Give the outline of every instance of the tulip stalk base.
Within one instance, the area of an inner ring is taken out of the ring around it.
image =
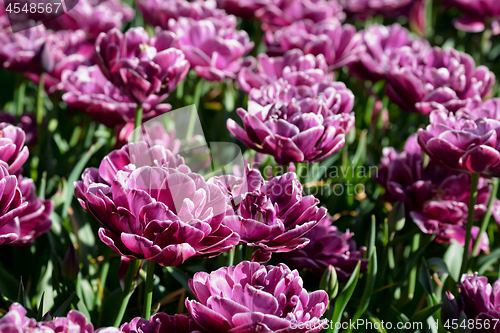
[[[153,261],[148,261],[147,266],[147,271],[146,286],[144,302],[144,313],[143,317],[147,320],[149,320],[151,316],[152,299],[153,293],[154,272],[155,270],[155,262]]]
[[[133,133],[133,142],[137,142],[139,139],[140,128],[142,124],[143,109],[141,104],[138,104],[136,109],[135,118],[135,129]]]
[[[36,117],[37,125],[40,126],[42,125],[44,115],[43,102],[43,97],[45,88],[44,87],[44,73],[41,73],[39,79],[38,88],[36,102]]]
[[[130,299],[135,289],[135,280],[137,273],[141,266],[141,260],[131,260],[124,280],[124,288],[120,305],[118,313],[114,323],[114,327],[119,327],[121,323],[126,310]]]
[[[463,256],[461,270],[461,275],[466,273],[469,266],[469,249],[471,238],[471,233],[474,220],[475,207],[478,191],[477,191],[479,176],[479,174],[471,173],[471,183],[470,192],[469,207],[466,228],[466,235],[465,239]],[[478,239],[481,237],[478,235]]]

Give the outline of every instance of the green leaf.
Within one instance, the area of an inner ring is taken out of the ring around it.
[[[425,240],[424,242],[420,244],[417,251],[412,254],[409,258],[407,262],[406,268],[406,272],[405,276],[408,275],[411,270],[411,269],[419,258],[421,258],[423,253],[427,247],[431,244],[435,237],[435,235],[429,235]]]
[[[376,219],[375,215],[372,215],[371,218],[371,229],[369,243],[367,249],[367,258],[371,258],[372,256],[373,251],[375,250],[375,244],[377,232],[376,227],[377,227],[376,223]]]
[[[345,308],[351,297],[357,284],[358,278],[359,278],[360,268],[361,263],[359,260],[358,263],[350,278],[344,287],[344,288],[340,294],[337,298],[335,304],[334,312],[332,317],[331,322],[335,323],[340,322]],[[339,330],[339,328],[333,328],[329,327],[328,333],[332,332],[337,333]]]
[[[425,324],[426,320],[435,313],[441,308],[441,302],[440,304],[436,304],[423,309],[412,317],[411,317],[410,321],[411,323],[415,323],[420,322]],[[414,330],[404,330],[407,332],[412,331],[416,331]]]
[[[9,299],[14,300],[17,298],[18,294],[17,292],[19,287],[19,281],[15,278],[0,265],[0,293]]]
[[[338,281],[336,271],[334,267],[335,266],[329,265],[323,274],[320,283],[319,289],[325,290],[329,296],[329,300],[328,309],[331,305],[331,303],[333,299],[337,296],[338,292]]]
[[[478,258],[475,263],[479,275],[483,275],[487,271],[489,267],[496,263],[500,260],[500,248],[497,248],[487,255],[484,255]]]
[[[367,275],[366,273],[367,279],[365,289],[359,305],[352,319],[353,322],[356,322],[364,313],[370,304],[371,296],[373,292],[376,280],[378,267],[377,258],[377,254],[374,250],[370,259],[367,270]],[[351,327],[347,332],[352,332]]]
[[[74,299],[78,299],[74,291],[73,293],[71,293],[67,300],[59,306],[60,307],[56,309],[52,316],[55,317],[60,317],[64,316],[65,313],[67,308],[68,308],[73,301]]]
[[[80,279],[78,284],[80,288],[80,292],[83,297],[86,307],[89,311],[93,311],[95,303],[95,294],[88,280],[84,279]]]
[[[464,247],[459,244],[456,240],[452,239],[451,241],[451,245],[449,245],[447,250],[444,255],[444,260],[446,264],[449,269],[449,273],[454,281],[460,281],[460,270],[462,262],[463,251]]]
[[[429,269],[440,274],[449,274],[449,272],[448,267],[446,263],[443,259],[436,257],[432,258],[431,258],[427,261]]]
[[[393,207],[393,209],[389,212],[388,217],[388,221],[389,229],[390,233],[396,232],[402,230],[405,224],[405,213],[404,204],[401,202],[397,202]]]
[[[66,200],[64,203],[62,214],[62,219],[66,219],[68,215],[68,209],[70,206],[73,199],[74,193],[74,184],[79,178],[88,162],[94,153],[98,151],[103,145],[102,141],[98,141],[93,145],[92,145],[88,151],[80,158],[78,162],[73,169],[68,178],[66,190]]]
[[[37,321],[41,321],[43,317],[43,306],[45,293],[42,293],[42,294],[37,310],[37,314],[36,319]]]
[[[178,268],[176,267],[166,267],[167,271],[173,276],[175,280],[179,282],[186,290],[190,290],[188,282],[190,278],[188,275]]]
[[[427,263],[425,259],[426,258],[422,258],[422,264],[420,270],[419,280],[424,289],[424,290],[432,302],[432,304],[436,303],[435,300],[436,298],[434,294],[434,289],[432,283],[430,274]]]

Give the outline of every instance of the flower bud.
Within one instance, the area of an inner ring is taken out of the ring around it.
[[[63,260],[61,270],[61,274],[64,279],[71,281],[75,281],[77,278],[80,270],[79,261],[78,255],[72,243],[68,249]]]

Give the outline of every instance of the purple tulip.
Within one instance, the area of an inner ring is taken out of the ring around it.
[[[49,217],[53,210],[54,206],[53,202],[49,200],[42,200],[36,196],[36,188],[32,179],[18,176],[18,184],[21,191],[23,203],[27,203],[26,208],[16,216],[12,216],[0,229],[0,235],[17,235],[16,239],[9,242],[3,242],[11,246],[27,246],[32,244],[36,238],[50,230],[52,223]]]
[[[460,293],[459,295],[461,306],[450,292],[446,292],[446,300],[443,300],[443,310],[442,314],[443,320],[450,320],[450,324],[454,320],[458,320],[458,325],[463,325],[473,321],[474,325],[471,331],[475,333],[484,332],[498,332],[498,327],[494,329],[494,325],[500,318],[500,313],[497,309],[500,307],[498,294],[500,290],[500,280],[498,280],[492,285],[488,283],[488,278],[484,276],[478,276],[477,272],[474,274],[466,274],[462,275],[461,282],[457,287]],[[484,322],[491,322],[490,329],[480,329],[478,324]],[[466,322],[460,322],[461,313]]]
[[[322,221],[303,236],[311,241],[302,249],[282,254],[277,258],[291,267],[299,269],[307,268],[317,275],[321,276],[330,265],[334,265],[338,279],[343,282],[347,281],[356,267],[357,263],[361,260],[361,272],[365,272],[368,265],[368,259],[363,259],[363,255],[367,247],[361,247],[357,251],[356,243],[352,238],[354,234],[347,230],[346,233],[340,232],[336,226],[332,224],[331,216]]]
[[[160,101],[176,88],[179,82],[183,80],[189,69],[189,64],[182,51],[173,47],[176,37],[170,32],[157,30],[157,35],[150,38],[143,27],[128,29],[125,35],[115,28],[107,33],[101,33],[96,41],[97,62],[104,76],[116,86],[133,101],[137,103],[145,103],[152,94],[161,96]]]
[[[66,92],[62,97],[70,109],[78,110],[86,113],[95,120],[109,127],[112,127],[134,121],[137,104],[130,99],[125,95],[104,76],[98,66],[94,65],[89,67],[85,66],[81,66],[75,71],[67,70],[63,72],[61,84]],[[143,121],[146,121],[159,115],[169,111],[172,107],[168,104],[161,104],[162,97],[152,94],[142,103],[143,111]]]
[[[261,8],[272,3],[272,0],[216,0],[218,7],[223,9],[229,14],[237,16],[247,20],[255,18],[255,12]]]
[[[261,8],[255,13],[255,16],[262,21],[262,28],[265,32],[269,31],[273,32],[282,27],[286,27],[297,21],[308,19],[316,23],[328,18],[335,17],[342,20],[346,17],[342,10],[342,6],[335,0],[330,1],[322,0],[275,0]]]
[[[303,50],[305,54],[323,55],[325,58],[330,70],[336,70],[357,60],[364,47],[361,42],[361,36],[356,33],[356,28],[349,24],[342,25],[340,21],[336,18],[332,17],[316,23],[310,20],[297,21],[286,27],[280,29],[273,33],[268,30],[265,41],[268,46],[268,53],[275,55],[283,54],[286,50],[297,49]]]
[[[497,134],[500,129],[500,119],[496,115],[500,114],[500,99],[494,99],[473,110],[462,109],[459,113],[455,114],[451,112],[439,111],[433,111],[430,116],[430,125],[425,129],[419,129],[418,141],[423,150],[436,162],[449,168],[461,171],[476,173],[489,177],[496,177],[500,175],[500,143],[497,139]]]
[[[189,282],[190,288],[197,300],[186,300],[186,305],[191,316],[199,325],[211,333],[236,332],[303,332],[313,333],[320,332],[326,325],[326,320],[319,319],[326,310],[328,302],[328,294],[322,290],[309,293],[303,288],[303,281],[296,269],[292,271],[285,265],[265,266],[245,261],[235,266],[221,268],[209,274],[202,272],[196,273]]]
[[[344,144],[346,135],[354,125],[354,116],[351,112],[353,104],[353,95],[341,82],[316,84],[317,91],[322,92],[315,96],[283,103],[262,106],[251,99],[248,104],[248,111],[240,108],[236,111],[243,121],[244,129],[231,119],[227,120],[227,126],[230,132],[235,136],[246,146],[258,152],[273,155],[277,163],[285,165],[291,162],[304,162],[308,163],[317,162],[325,159],[340,149]]]
[[[248,53],[253,47],[254,43],[249,40],[248,34],[244,31],[239,31],[229,27],[225,28],[222,24],[219,24],[217,19],[210,19],[197,20],[190,18],[181,17],[178,21],[170,20],[169,25],[170,30],[174,32],[178,38],[177,43],[179,47],[184,53],[187,59],[198,75],[210,81],[222,81],[228,78],[235,78],[243,63],[242,57]]]
[[[19,170],[26,161],[29,155],[28,149],[25,145],[25,133],[21,128],[5,123],[0,123],[0,165],[5,167],[8,173],[13,174]]]
[[[102,226],[98,234],[102,241],[120,255],[133,259],[141,259],[157,262],[164,266],[174,266],[182,264],[189,257],[213,257],[235,246],[239,241],[239,236],[221,223],[230,210],[226,196],[216,185],[208,183],[198,174],[191,173],[188,167],[183,164],[182,158],[173,154],[165,148],[160,146],[147,147],[145,142],[141,141],[136,143],[131,143],[105,157],[98,169],[92,168],[85,170],[82,181],[75,183],[75,193],[81,204]]]
[[[147,23],[154,27],[160,27],[165,30],[169,30],[169,19],[177,20],[182,17],[191,18],[197,21],[206,19],[213,20],[214,24],[226,28],[236,28],[236,17],[228,15],[222,10],[216,8],[216,2],[213,0],[204,1],[198,0],[190,2],[183,0],[168,0],[164,1],[156,0],[143,0],[137,2],[137,5]]]
[[[458,8],[465,16],[455,19],[453,22],[456,29],[469,32],[482,32],[487,28],[491,29],[492,33],[496,35],[500,34],[500,2],[493,0],[445,0],[444,3],[448,6]],[[486,24],[491,25],[486,28]]]
[[[44,24],[48,27],[57,30],[82,30],[86,32],[87,36],[91,39],[97,38],[100,33],[106,33],[114,28],[122,29],[122,23],[131,22],[135,15],[135,11],[122,1],[116,0],[79,0],[74,8],[70,10],[56,19],[49,21]]]
[[[282,78],[292,85],[299,87],[304,86],[311,87],[315,84],[322,81],[330,80],[327,64],[323,55],[304,55],[303,51],[297,49],[286,52],[282,57],[270,57],[265,54],[259,54],[257,60],[257,64],[254,69],[248,68],[242,68],[238,76],[238,81],[241,87],[244,91],[249,92],[253,88],[258,88],[272,83]]]
[[[371,16],[382,15],[386,17],[391,17],[395,18],[401,15],[408,15],[410,9],[413,3],[417,2],[419,0],[340,0],[340,2],[343,6],[343,10],[350,16],[352,16],[358,19],[365,19]]]
[[[440,243],[450,243],[453,238],[463,246],[465,242],[465,226],[467,221],[470,190],[470,175],[439,167],[432,159],[425,168],[421,149],[416,142],[416,136],[411,136],[408,141],[403,152],[399,153],[392,148],[384,148],[382,162],[376,180],[380,184],[386,189],[385,200],[392,202],[400,201],[404,203],[406,212],[424,233],[436,235],[436,241]],[[481,219],[485,214],[491,191],[491,187],[484,178],[480,178],[477,199],[474,209],[474,216],[475,220]],[[481,250],[488,251],[489,245],[487,234],[482,234],[481,239]],[[473,239],[477,238],[479,227],[475,226],[472,230]]]
[[[436,47],[418,52],[407,47],[403,47],[394,55],[395,59],[391,63],[391,69],[387,75],[386,94],[392,101],[406,111],[427,114],[431,111],[429,106],[432,102],[443,104],[459,100],[466,104],[469,99],[486,97],[490,92],[496,76],[484,66],[476,66],[471,56],[453,49],[446,50]]]
[[[410,48],[415,54],[431,47],[425,40],[417,38],[413,38],[407,30],[397,23],[390,26],[374,25],[360,32],[359,35],[365,48],[363,52],[361,52],[358,60],[349,66],[349,72],[354,75],[363,80],[368,80],[374,82],[384,79],[391,68],[391,61],[400,48],[405,47]]]
[[[40,56],[43,44],[45,43],[47,33],[43,25],[39,25],[29,29],[14,33],[9,32],[5,29],[0,29],[0,62],[3,68],[10,71],[23,72],[40,72]]]
[[[148,320],[139,317],[135,318],[129,323],[123,324],[120,328],[120,332],[125,333],[155,333],[159,332],[178,333],[205,333],[205,331],[191,318],[187,316],[178,314],[174,316],[167,315],[166,313],[157,313]]]
[[[259,262],[265,262],[269,260],[273,252],[287,252],[303,248],[309,243],[308,239],[303,237],[305,233],[315,226],[326,217],[326,209],[318,206],[319,200],[311,196],[302,197],[302,186],[298,180],[296,174],[292,172],[273,178],[266,182],[257,170],[246,167],[243,184],[248,184],[248,192],[237,195],[242,199],[237,205],[236,215],[226,217],[223,223],[240,236],[240,240],[249,246],[258,247],[251,260]],[[230,189],[229,194],[238,193],[238,187],[243,185],[239,184]]]
[[[3,228],[7,223],[21,214],[27,207],[28,203],[22,201],[22,193],[19,187],[17,177],[9,174],[6,168],[0,163],[0,228]],[[0,245],[10,243],[14,241],[19,237],[19,233],[7,231],[9,232],[0,232]]]
[[[41,69],[44,73],[44,86],[49,93],[53,93],[64,88],[60,84],[63,71],[67,70],[74,71],[81,65],[90,65],[94,63],[93,59],[94,55],[94,45],[90,42],[86,40],[86,36],[83,30],[75,31],[59,31],[55,33],[48,34],[40,55]],[[25,74],[28,78],[38,84],[40,75],[40,72],[31,72]]]
[[[0,123],[4,122],[18,127],[24,131],[26,136],[25,141],[26,145],[30,147],[34,146],[37,142],[37,131],[36,118],[35,114],[24,112],[21,116],[17,123],[16,118],[11,114],[4,111],[0,111]]]
[[[30,318],[26,317],[27,312],[21,304],[17,303],[13,303],[9,308],[9,310],[4,316],[0,318],[0,332],[11,333],[21,333],[30,331],[34,329],[37,324],[35,320]]]

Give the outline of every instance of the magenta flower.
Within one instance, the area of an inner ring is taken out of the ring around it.
[[[25,145],[25,133],[21,128],[5,123],[0,123],[0,165],[4,166],[9,174],[13,174],[17,172],[26,161],[29,155],[28,149]]]
[[[399,50],[404,47],[408,47],[415,54],[431,47],[424,39],[413,38],[407,30],[397,23],[390,26],[374,25],[365,30],[359,32],[362,43],[365,47],[364,51],[360,53],[359,60],[349,65],[349,72],[354,75],[363,80],[368,80],[374,82],[384,79],[386,75],[391,69],[391,62]]]
[[[11,33],[4,29],[0,29],[0,62],[3,68],[10,71],[23,72],[40,72],[40,56],[41,50],[46,38],[47,33],[43,25],[38,25],[38,26],[25,30],[19,32]]]
[[[172,20],[169,23],[170,30],[174,32],[178,38],[177,43],[179,47],[184,53],[187,59],[198,75],[210,81],[222,81],[228,78],[235,78],[243,63],[242,57],[248,53],[254,46],[253,42],[250,42],[248,35],[245,31],[239,31],[232,27],[225,28],[222,24],[218,24],[216,19],[210,19],[197,20],[190,18],[181,17],[178,21]]]
[[[37,324],[35,320],[30,318],[26,317],[27,312],[21,304],[17,303],[13,303],[9,308],[9,310],[4,316],[0,318],[0,332],[25,332],[33,330]]]
[[[361,272],[365,272],[368,265],[368,259],[363,259],[363,255],[367,247],[361,247],[357,251],[356,243],[352,238],[354,234],[347,230],[346,233],[340,232],[336,226],[332,224],[331,216],[329,216],[305,234],[304,237],[309,239],[310,241],[304,248],[291,252],[280,254],[277,258],[291,267],[298,269],[306,268],[310,270],[315,274],[321,276],[330,265],[334,266],[339,280],[344,282],[348,280],[352,274],[358,262],[361,261]]]
[[[328,18],[336,17],[342,20],[346,17],[342,10],[342,6],[335,0],[331,1],[319,0],[277,0],[271,2],[258,10],[255,14],[256,17],[262,21],[262,29],[265,31],[274,31],[282,27],[288,26],[295,22],[306,19],[310,20],[316,23]]]
[[[157,262],[165,266],[174,266],[182,264],[189,257],[212,257],[233,247],[239,242],[239,236],[222,224],[222,220],[230,211],[226,196],[216,185],[208,183],[198,174],[191,173],[187,166],[183,165],[182,158],[174,155],[164,147],[159,146],[147,147],[145,142],[141,141],[137,143],[131,143],[105,157],[98,169],[94,168],[87,169],[82,176],[83,180],[75,183],[75,193],[81,204],[102,226],[99,232],[101,240],[119,254],[132,259],[141,259]]]
[[[139,317],[135,318],[129,323],[123,324],[120,328],[120,332],[125,333],[155,333],[159,332],[178,333],[205,333],[205,331],[191,318],[187,316],[178,314],[174,316],[167,315],[166,313],[157,313],[148,320]]]
[[[237,16],[247,20],[255,18],[255,12],[259,9],[273,2],[270,0],[216,0],[218,7],[225,10],[229,14]]]
[[[474,274],[464,274],[461,278],[461,282],[457,287],[460,293],[459,295],[461,307],[450,291],[446,292],[447,300],[443,302],[442,316],[443,320],[450,320],[449,322],[455,321],[460,325],[466,325],[470,321],[476,325],[482,322],[487,322],[496,323],[500,318],[500,313],[498,309],[500,305],[498,296],[500,285],[500,280],[498,280],[492,285],[488,283],[488,278],[484,276],[478,276],[477,272]],[[499,328],[487,330],[485,329],[472,329],[473,332],[483,332],[488,331],[493,332],[497,332]],[[462,312],[465,316],[465,323],[460,321],[460,316]]]
[[[348,113],[352,110],[353,102],[353,94],[340,83],[328,84],[323,82],[315,88],[322,92],[315,96],[280,104],[270,104],[263,106],[250,99],[248,106],[248,112],[240,107],[237,112],[243,122],[244,129],[230,118],[227,122],[227,126],[230,132],[247,147],[261,153],[272,155],[278,163],[283,165],[293,162],[304,162],[309,163],[323,160],[339,150],[344,144],[346,135],[354,125],[354,113]]]
[[[257,247],[252,260],[259,262],[268,262],[273,252],[287,252],[303,248],[310,242],[303,235],[326,217],[326,209],[318,206],[319,200],[311,196],[302,197],[302,186],[298,180],[296,174],[292,172],[287,173],[282,176],[276,177],[266,182],[257,170],[250,169],[246,167],[243,183],[239,183],[230,190],[229,194],[238,193],[238,187],[243,184],[248,185],[248,192],[237,195],[242,199],[237,206],[236,215],[226,217],[223,223],[240,236],[240,240],[250,246]]]
[[[44,86],[49,93],[52,93],[63,88],[60,84],[63,71],[67,70],[74,71],[81,65],[89,65],[94,63],[93,59],[94,55],[94,45],[86,39],[85,31],[81,30],[75,31],[61,31],[47,35],[45,42],[40,55],[41,63],[41,69],[44,73]],[[39,82],[40,73],[36,72],[25,73],[28,78],[36,83]]]
[[[0,123],[4,122],[18,127],[24,131],[26,136],[25,141],[26,145],[30,147],[35,145],[37,142],[37,130],[35,114],[31,113],[24,112],[21,116],[18,122],[16,122],[16,118],[11,114],[4,111],[0,111]]]
[[[449,168],[456,170],[481,174],[488,177],[497,177],[500,173],[500,143],[497,138],[500,127],[499,117],[489,118],[491,116],[498,115],[500,110],[498,100],[495,99],[474,110],[461,109],[456,115],[450,112],[440,111],[433,111],[430,116],[430,125],[425,129],[420,129],[418,139],[419,143],[423,150],[436,162]]]
[[[125,95],[104,76],[98,66],[94,65],[89,67],[85,66],[80,66],[77,70],[73,71],[68,70],[63,72],[61,84],[66,92],[62,97],[70,109],[78,110],[86,113],[95,120],[109,127],[112,127],[134,121],[137,104],[130,99]],[[142,103],[143,111],[143,122],[169,111],[172,107],[168,104],[159,104],[163,100],[160,96],[152,94]]]
[[[135,11],[122,1],[116,0],[79,0],[75,6],[71,10],[55,19],[45,23],[47,27],[57,30],[82,30],[86,32],[87,36],[91,39],[97,38],[100,33],[106,33],[114,28],[122,29],[122,23],[131,22],[135,15]]]
[[[313,333],[320,332],[326,325],[326,320],[319,319],[326,310],[328,302],[328,296],[325,291],[321,290],[309,293],[304,289],[302,279],[296,270],[291,271],[286,265],[265,266],[245,261],[235,266],[221,268],[209,274],[202,272],[196,273],[193,279],[189,281],[190,289],[197,300],[186,300],[186,305],[191,316],[199,325],[211,333],[236,332],[304,332]],[[301,325],[301,329],[292,327]]]
[[[178,84],[186,75],[189,69],[189,63],[185,58],[183,52],[173,47],[176,37],[170,32],[157,30],[157,35],[150,38],[147,32],[141,27],[128,29],[125,35],[115,28],[106,34],[102,32],[96,41],[97,62],[104,76],[109,80],[133,101],[137,103],[145,103],[152,94],[161,96],[160,100],[164,99],[168,93],[172,92]]]
[[[303,50],[305,54],[323,55],[325,58],[330,70],[336,70],[357,60],[364,47],[361,42],[361,36],[356,33],[356,28],[349,24],[342,25],[338,18],[331,17],[317,23],[310,20],[297,21],[286,27],[280,29],[273,33],[268,30],[265,41],[268,45],[268,53],[275,55],[282,54],[287,50],[296,49]]]
[[[311,87],[317,83],[323,81],[330,79],[326,62],[323,55],[314,56],[312,55],[304,55],[303,50],[295,49],[287,52],[281,57],[270,57],[265,54],[259,54],[257,60],[257,65],[252,69],[246,67],[242,68],[238,76],[238,81],[241,87],[244,91],[249,92],[253,88],[258,88],[272,83],[282,78],[292,85],[297,87],[304,86]]]
[[[49,200],[43,200],[37,197],[36,192],[36,188],[32,179],[18,176],[18,184],[21,191],[23,203],[27,203],[26,207],[17,216],[13,217],[4,225],[0,229],[0,235],[16,235],[17,237],[10,242],[3,242],[11,246],[27,246],[32,244],[36,238],[50,230],[52,223],[49,217],[53,210],[54,206],[53,202]]]
[[[147,23],[154,27],[160,27],[165,30],[169,30],[169,19],[177,20],[182,17],[191,18],[197,21],[207,19],[212,20],[215,25],[226,28],[236,28],[236,17],[228,15],[222,10],[216,8],[216,3],[214,0],[202,1],[198,0],[190,2],[183,0],[168,0],[164,1],[156,0],[143,0],[137,2],[137,5]]]
[[[425,168],[421,149],[416,142],[416,136],[411,136],[408,141],[403,152],[399,153],[392,148],[384,148],[382,162],[376,180],[380,184],[386,189],[385,200],[392,202],[400,201],[404,203],[406,212],[424,233],[436,235],[436,241],[440,243],[450,243],[453,238],[463,246],[465,242],[465,227],[467,219],[470,190],[470,175],[440,168],[432,159]],[[478,195],[474,211],[475,220],[481,219],[485,214],[491,191],[491,186],[481,177],[478,187]],[[485,251],[489,249],[488,236],[484,233],[481,237],[481,249]],[[474,226],[472,230],[473,238],[477,238],[479,227]]]
[[[471,32],[482,32],[487,28],[491,29],[492,33],[496,35],[500,34],[500,2],[489,0],[445,0],[444,3],[448,6],[458,8],[465,16],[455,19],[453,22],[456,29]]]
[[[343,10],[350,16],[352,16],[357,19],[365,19],[371,16],[380,15],[387,17],[397,18],[399,16],[408,16],[410,12],[420,0],[339,0],[343,6]]]
[[[436,47],[416,53],[408,47],[403,47],[395,56],[395,61],[391,61],[391,69],[387,75],[386,94],[392,101],[406,111],[427,114],[432,110],[429,106],[432,102],[443,104],[460,101],[465,105],[469,99],[486,97],[490,92],[496,76],[484,66],[476,66],[471,56],[453,49],[446,50]]]

